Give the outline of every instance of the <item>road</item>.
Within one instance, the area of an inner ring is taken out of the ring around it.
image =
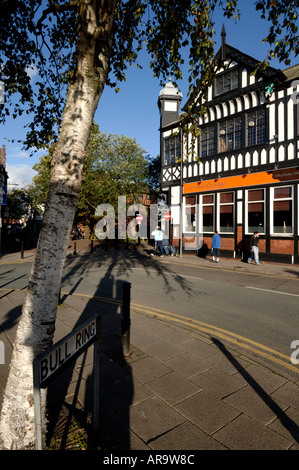
[[[62,285],[62,295],[82,295],[122,299],[122,285],[126,281],[131,282],[131,297],[132,307],[140,311],[147,308],[159,315],[177,315],[176,319],[182,323],[191,321],[198,330],[232,338],[236,341],[244,341],[265,350],[273,350],[290,358],[292,341],[299,339],[298,320],[299,280],[279,276],[274,276],[245,273],[213,268],[208,266],[193,266],[183,263],[171,263],[166,259],[160,260],[146,256],[138,260],[129,254],[117,251],[112,253],[104,253],[99,257],[71,257],[67,260]],[[20,263],[0,266],[0,291],[6,291],[13,289],[26,289],[31,263]]]

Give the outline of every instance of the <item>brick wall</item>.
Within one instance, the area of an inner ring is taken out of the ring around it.
[[[270,251],[271,253],[284,254],[290,254],[290,255],[294,254],[294,241],[292,240],[288,240],[285,239],[281,240],[271,240],[270,243]]]

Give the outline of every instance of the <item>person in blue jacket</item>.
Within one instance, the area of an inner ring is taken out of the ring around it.
[[[221,243],[221,238],[217,231],[215,231],[213,236],[212,243],[212,248],[213,262],[219,262],[220,253]]]

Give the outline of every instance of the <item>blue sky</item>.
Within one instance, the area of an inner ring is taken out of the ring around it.
[[[121,84],[119,94],[107,87],[104,91],[95,115],[95,122],[100,126],[100,131],[135,138],[137,142],[152,158],[159,154],[159,124],[160,118],[157,103],[158,97],[161,87],[158,79],[154,77],[149,65],[149,56],[144,52],[139,60],[144,69],[138,69],[133,65],[127,72],[127,81]],[[267,21],[260,19],[254,8],[253,2],[248,0],[239,0],[239,8],[242,16],[239,21],[225,19],[219,10],[214,13],[216,35],[215,53],[221,45],[221,30],[224,23],[226,30],[226,42],[232,46],[259,60],[263,60],[267,55],[268,45],[262,44],[262,40],[267,34]],[[21,144],[9,142],[9,139],[22,139],[25,135],[24,125],[25,119],[19,118],[14,120],[9,118],[6,124],[0,126],[0,147],[6,146],[7,169],[9,176],[9,188],[25,186],[30,183],[34,173],[32,167],[45,152],[40,150],[30,157],[28,152],[23,151]],[[183,96],[182,105],[187,101],[188,78],[187,74],[188,68],[186,63],[182,81],[178,83]],[[286,68],[284,64],[275,60],[271,62],[271,66],[281,69]],[[298,57],[291,61],[290,66],[299,63]]]

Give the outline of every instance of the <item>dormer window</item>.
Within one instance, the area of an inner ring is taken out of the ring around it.
[[[238,69],[234,70],[223,74],[218,77],[216,77],[215,90],[217,96],[230,91],[238,88],[239,86],[239,75]]]

